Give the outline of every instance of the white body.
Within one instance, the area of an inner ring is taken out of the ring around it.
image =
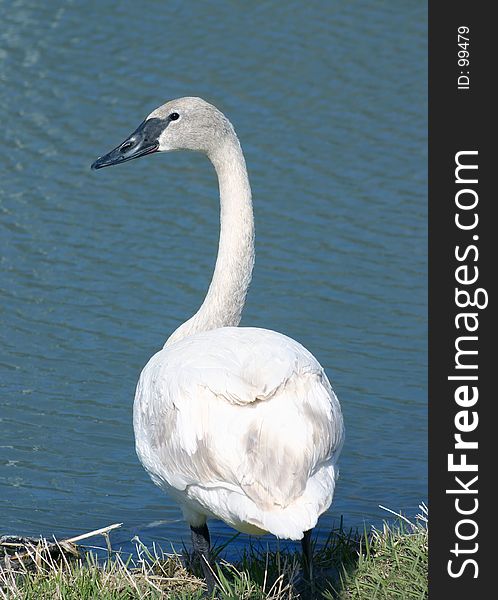
[[[304,347],[286,336],[265,329],[228,327],[196,334],[167,346],[151,359],[141,374],[135,399],[134,424],[138,457],[155,482],[179,502],[190,525],[200,525],[209,517],[218,517],[238,530],[248,533],[270,533],[282,538],[301,539],[305,531],[315,527],[318,517],[331,505],[337,474],[337,460],[343,441],[342,418],[339,403],[319,363]]]
[[[255,533],[269,532],[281,538],[301,539],[304,532],[313,528],[319,516],[331,505],[337,474],[337,461],[345,435],[339,403],[320,364],[306,349],[294,340],[273,331],[254,328],[238,328],[254,262],[254,228],[251,194],[243,153],[231,124],[216,108],[198,98],[184,98],[167,103],[148,116],[156,129],[161,122],[167,123],[159,138],[158,149],[164,151],[186,148],[205,152],[217,170],[220,192],[220,235],[218,255],[212,281],[204,301],[198,312],[175,331],[162,350],[153,356],[142,372],[137,388],[134,406],[134,428],[138,456],[154,482],[179,502],[189,524],[198,527],[211,517],[219,518],[240,531]]]

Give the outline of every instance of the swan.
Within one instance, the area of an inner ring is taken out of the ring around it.
[[[338,474],[337,461],[345,438],[341,407],[324,371],[314,356],[298,342],[275,331],[251,327],[238,327],[251,278],[254,261],[254,227],[251,191],[243,152],[231,122],[217,108],[200,98],[186,97],[167,102],[153,111],[125,141],[92,164],[92,169],[99,169],[158,152],[188,150],[205,152],[217,173],[220,198],[220,237],[214,273],[205,298],[198,311],[172,333],[161,350],[150,359],[140,375],[134,400],[133,419],[137,455],[154,482],[178,502],[190,527],[194,553],[199,556],[209,592],[214,589],[215,581],[209,561],[210,538],[206,520],[217,517],[238,531],[253,534],[271,533],[277,537],[302,541],[305,575],[312,582],[311,533],[320,515],[330,507]]]

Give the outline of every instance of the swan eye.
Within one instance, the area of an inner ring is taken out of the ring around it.
[[[169,115],[169,119],[172,121],[178,120],[180,117],[180,115],[176,112],[174,112]]]

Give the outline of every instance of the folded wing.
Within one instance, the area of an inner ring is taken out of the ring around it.
[[[153,357],[143,371],[137,388],[134,419],[138,454],[156,483],[180,491],[190,488],[209,490],[218,489],[245,496],[262,512],[288,507],[303,494],[311,478],[326,466],[335,463],[343,442],[343,424],[339,403],[319,363],[305,348],[293,340],[275,332],[252,328],[223,328],[194,335],[165,348]],[[216,511],[216,507],[208,506],[210,512]],[[199,493],[204,499],[210,495]]]

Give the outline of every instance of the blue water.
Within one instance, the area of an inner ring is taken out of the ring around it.
[[[158,155],[96,173],[89,171],[91,161],[123,140],[154,107],[173,97],[198,94],[217,105],[234,123],[245,152],[252,183],[257,231],[257,262],[242,324],[272,328],[297,339],[314,353],[326,369],[342,402],[347,432],[335,502],[318,526],[322,538],[343,514],[345,525],[379,524],[387,515],[379,504],[412,516],[427,495],[426,142],[426,5],[419,2],[259,2],[250,4],[216,0],[200,3],[171,2],[0,2],[0,110],[3,133],[0,163],[0,533],[73,535],[117,522],[125,524],[111,539],[126,546],[134,535],[166,545],[189,539],[178,509],[150,481],[135,457],[131,418],[134,389],[141,368],[177,326],[198,308],[210,280],[218,242],[217,182],[207,159],[193,154]],[[212,529],[215,540],[227,537],[231,531],[219,522]]]

